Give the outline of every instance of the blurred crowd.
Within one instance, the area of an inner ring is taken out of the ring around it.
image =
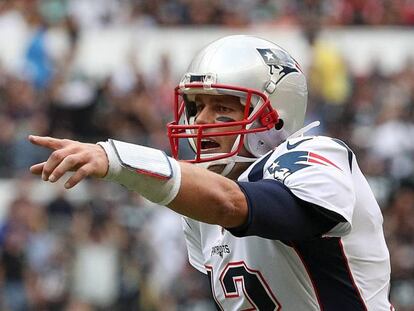
[[[47,23],[58,23],[68,16],[73,16],[82,27],[91,27],[112,24],[136,24],[148,26],[219,25],[235,27],[250,25],[267,24],[299,25],[311,16],[317,17],[325,26],[350,25],[398,25],[409,26],[414,24],[414,3],[409,0],[370,0],[366,1],[350,0],[232,0],[225,1],[215,0],[154,0],[150,1],[142,0],[40,0],[36,1],[14,0],[10,1],[2,1],[2,6],[21,6],[26,9],[39,8]]]
[[[412,25],[414,21],[414,3],[410,1],[371,0],[367,1],[340,0],[334,1],[214,1],[173,0],[143,1],[89,0],[51,0],[35,1],[0,1],[0,25],[21,18],[33,30],[22,60],[24,71],[10,72],[0,63],[0,179],[14,181],[14,196],[0,225],[0,310],[212,310],[208,280],[188,266],[178,216],[114,185],[92,180],[87,181],[87,194],[83,200],[71,200],[59,189],[53,198],[44,200],[32,196],[37,181],[27,174],[29,165],[47,158],[47,151],[30,145],[26,138],[29,133],[54,136],[94,142],[110,137],[155,147],[168,151],[165,123],[170,119],[174,88],[179,78],[171,74],[169,54],[159,60],[161,70],[154,76],[147,76],[132,62],[125,70],[99,80],[93,80],[74,69],[72,65],[79,38],[84,27],[102,27],[109,23],[136,23],[140,25],[161,26],[201,24],[232,26],[243,26],[260,23],[275,24],[301,24],[302,12],[312,12],[320,18],[323,25]],[[373,189],[384,213],[385,232],[392,259],[392,301],[399,311],[414,311],[414,61],[409,60],[401,71],[385,74],[375,64],[367,74],[359,75],[349,71],[340,52],[308,30],[303,34],[310,46],[311,62],[307,72],[310,96],[307,121],[320,120],[322,124],[315,134],[325,134],[345,140],[357,155],[361,167]],[[49,57],[45,43],[45,34],[50,26],[57,25],[64,28],[70,40],[69,52],[59,59]]]

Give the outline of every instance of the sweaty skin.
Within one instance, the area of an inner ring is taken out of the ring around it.
[[[228,178],[191,164],[180,162],[181,172],[182,177],[180,190],[175,198],[167,207],[181,214],[206,223],[217,224],[227,228],[238,227],[247,221],[248,210],[246,198],[238,186],[232,179],[236,179],[242,171],[246,169],[246,164],[237,164]],[[65,182],[65,188],[70,189],[89,176],[101,178],[107,174],[108,168],[108,161],[105,151],[98,145],[78,142],[72,140],[30,135],[29,140],[33,144],[54,150],[48,159],[44,162],[33,165],[30,170],[33,174],[41,175],[43,180],[53,182],[59,180],[66,172],[73,171],[73,175]],[[221,116],[237,120],[242,120],[244,108],[239,102],[237,97],[229,96],[197,95],[198,102],[196,124],[209,123],[214,123],[217,118]],[[217,137],[217,141],[220,146],[215,152],[226,152],[230,151],[235,140],[235,136]],[[243,150],[241,155],[250,155],[247,151]]]

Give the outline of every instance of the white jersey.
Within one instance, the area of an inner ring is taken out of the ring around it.
[[[342,142],[326,137],[319,136],[315,137],[306,136],[288,140],[255,162],[240,176],[239,181],[257,181],[263,179],[274,179],[283,183],[299,198],[341,215],[346,221],[337,225],[322,237],[308,241],[288,241],[272,240],[254,236],[238,238],[217,225],[206,224],[184,217],[183,222],[190,262],[194,267],[209,276],[214,299],[219,310],[282,310],[287,311],[320,310],[328,311],[349,310],[389,311],[394,309],[388,300],[390,276],[389,254],[385,241],[382,227],[383,219],[378,205],[366,180],[360,170],[353,154]]]

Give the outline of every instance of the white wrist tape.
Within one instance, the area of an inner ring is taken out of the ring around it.
[[[104,179],[116,182],[125,186],[130,190],[137,192],[152,202],[162,205],[167,205],[175,198],[179,190],[181,183],[181,169],[179,163],[174,159],[167,156],[163,151],[156,149],[109,139],[107,142],[97,142],[105,151],[107,155],[109,163],[108,172]]]

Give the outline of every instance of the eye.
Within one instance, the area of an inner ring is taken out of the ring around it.
[[[217,111],[221,113],[228,113],[234,110],[232,110],[232,109],[226,106],[222,105],[218,105],[217,107]]]

